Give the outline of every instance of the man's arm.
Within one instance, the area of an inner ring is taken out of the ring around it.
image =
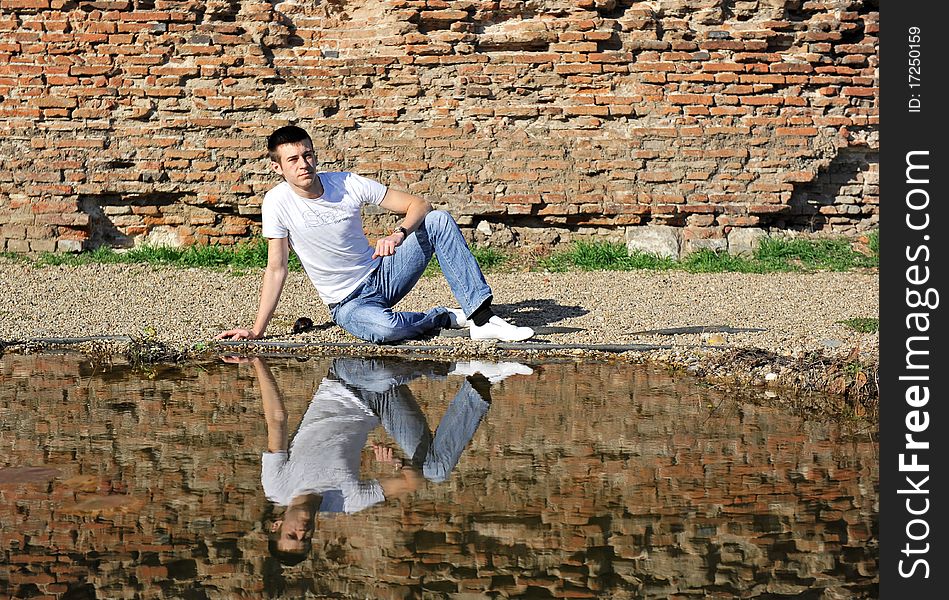
[[[389,188],[379,206],[388,210],[405,216],[401,225],[409,233],[413,232],[422,222],[427,214],[432,210],[431,204],[416,196]],[[372,258],[391,255],[395,253],[395,248],[403,242],[405,237],[400,231],[376,241],[375,251]]]
[[[262,338],[277,306],[288,272],[288,266],[289,246],[287,238],[274,238],[268,240],[268,262],[263,278],[258,311],[254,326],[250,329],[235,328],[224,332],[216,336],[217,340],[225,339],[236,340],[247,339],[251,340]]]
[[[255,357],[252,361],[260,388],[264,413],[267,425],[268,435],[268,452],[286,451],[288,447],[287,415],[282,395],[268,364],[262,359]]]
[[[268,430],[268,452],[287,451],[288,444],[287,414],[282,395],[267,362],[261,357],[225,356],[221,358],[225,363],[240,364],[251,363],[254,368],[261,394],[263,408]]]

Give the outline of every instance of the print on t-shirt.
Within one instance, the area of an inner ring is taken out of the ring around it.
[[[325,207],[315,206],[306,208],[303,214],[304,222],[307,227],[316,227],[328,225],[345,221],[349,216],[345,210],[335,207]]]

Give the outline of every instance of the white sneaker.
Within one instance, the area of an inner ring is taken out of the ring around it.
[[[460,309],[447,308],[447,309],[450,320],[450,325],[446,328],[451,329],[462,329],[467,328],[472,324],[465,316],[464,312]]]
[[[528,327],[519,327],[511,324],[497,316],[492,316],[488,322],[482,326],[478,326],[472,323],[470,326],[470,335],[471,339],[484,340],[496,340],[510,342],[522,341],[534,336],[534,330]]]
[[[470,361],[465,361],[456,363],[455,367],[448,375],[455,375],[468,376],[476,373],[480,373],[486,377],[491,383],[497,383],[513,375],[528,375],[533,373],[533,369],[526,365],[515,362],[509,362],[493,363],[475,360]]]

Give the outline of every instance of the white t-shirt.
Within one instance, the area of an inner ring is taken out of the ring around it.
[[[281,505],[288,505],[293,498],[305,494],[314,493],[323,495],[320,512],[356,512],[386,499],[378,480],[359,480],[360,455],[370,431],[380,424],[379,418],[338,381],[324,379],[317,390],[292,441],[289,452],[263,452],[262,457],[262,484],[267,498]]]
[[[363,204],[381,204],[388,188],[377,182],[349,172],[318,173],[325,192],[320,198],[310,199],[298,196],[287,182],[280,183],[266,194],[262,206],[262,231],[265,238],[289,238],[289,242],[323,301],[328,304],[339,302],[360,285],[376,267],[381,259],[372,259],[373,250],[363,230],[360,209]]]

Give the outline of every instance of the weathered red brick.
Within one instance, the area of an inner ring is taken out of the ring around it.
[[[669,97],[669,101],[673,104],[689,104],[710,105],[714,103],[713,96],[709,95],[693,94],[671,94]]]

